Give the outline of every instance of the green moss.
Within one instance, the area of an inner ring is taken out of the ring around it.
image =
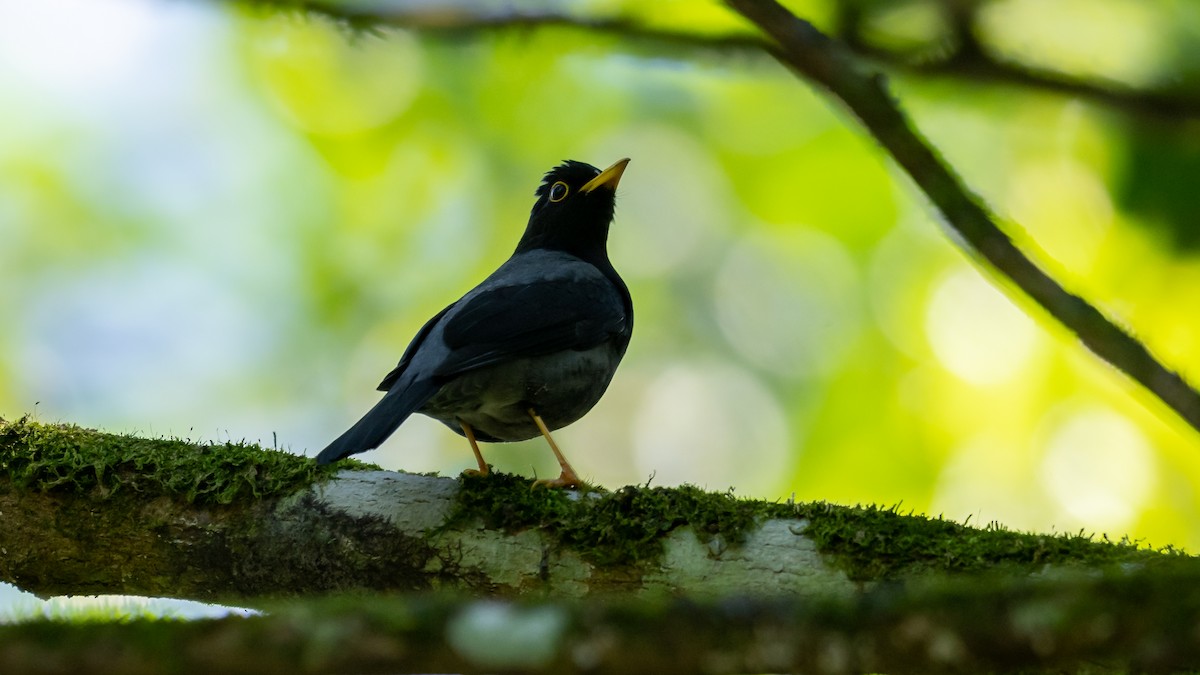
[[[849,507],[818,502],[796,505],[795,514],[810,521],[806,534],[854,580],[889,579],[929,571],[958,572],[982,572],[1004,567],[1024,568],[1032,572],[1048,564],[1093,567],[1119,563],[1138,562],[1180,557],[1182,553],[1169,547],[1158,551],[1148,549],[1128,540],[1114,542],[1080,534],[1039,534],[1014,532],[994,523],[985,528],[976,528],[938,518],[899,513],[896,507],[861,506]]]
[[[690,526],[703,542],[719,536],[729,545],[741,544],[752,529],[768,518],[807,520],[806,533],[829,560],[856,581],[892,579],[927,571],[982,572],[1004,567],[1033,572],[1048,564],[1091,566],[1159,559],[1175,550],[1151,551],[1132,542],[1097,541],[1081,534],[1044,535],[1013,532],[997,526],[979,529],[937,518],[901,514],[894,508],[842,506],[824,503],[785,504],[739,498],[729,493],[708,493],[690,485],[674,488],[627,487],[614,492],[586,492],[582,496],[559,490],[531,489],[527,478],[495,473],[486,477],[463,476],[451,527],[478,519],[487,527],[513,532],[537,527],[599,566],[652,563],[663,553],[664,538],[678,527]]]
[[[679,527],[690,527],[703,542],[719,536],[724,544],[736,546],[763,520],[774,518],[806,520],[806,533],[828,559],[855,580],[891,579],[929,571],[974,572],[1006,567],[1035,571],[1047,564],[1089,566],[1155,560],[1165,556],[1129,541],[1097,541],[1081,534],[1033,534],[1013,532],[998,526],[975,528],[937,518],[902,514],[894,508],[850,507],[821,503],[785,504],[738,498],[730,493],[709,493],[688,485],[675,488],[632,486],[613,492],[593,490],[580,494],[550,489],[532,489],[526,478],[494,473],[487,477],[464,476],[449,527],[476,520],[491,528],[511,531],[538,528],[596,565],[650,565],[663,554],[665,537]],[[48,425],[23,419],[13,422],[0,421],[0,481],[40,490],[109,495],[120,493],[167,497],[197,504],[226,504],[242,499],[286,494],[328,478],[343,468],[378,468],[352,461],[321,467],[306,458],[245,443],[207,444],[109,434],[68,425]]]
[[[730,494],[709,493],[692,486],[674,488],[631,486],[612,492],[594,490],[574,494],[561,490],[532,488],[527,478],[493,472],[487,477],[463,476],[454,514],[449,521],[450,527],[479,518],[486,527],[512,532],[535,528],[551,534],[564,545],[581,553],[585,559],[600,565],[636,564],[655,560],[663,551],[663,538],[678,527],[690,525],[703,542],[719,535],[728,543],[741,544],[750,529],[764,518],[779,512],[780,505],[737,498]]]
[[[0,480],[6,479],[19,486],[47,491],[97,492],[103,496],[128,491],[200,504],[228,504],[240,498],[259,498],[285,494],[332,476],[339,470],[378,468],[355,461],[320,467],[312,459],[247,443],[199,444],[177,439],[148,439],[100,432],[71,425],[40,424],[25,418],[11,422],[0,419]]]

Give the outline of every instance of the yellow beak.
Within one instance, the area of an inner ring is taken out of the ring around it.
[[[624,171],[631,159],[625,158],[618,161],[603,171],[594,178],[588,182],[580,189],[582,194],[587,194],[600,187],[607,187],[608,189],[615,190]]]

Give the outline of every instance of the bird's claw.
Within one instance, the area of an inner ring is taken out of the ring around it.
[[[531,486],[531,490],[539,488],[575,488],[579,486],[582,481],[572,472],[563,471],[561,475],[555,479],[543,479],[535,480]]]

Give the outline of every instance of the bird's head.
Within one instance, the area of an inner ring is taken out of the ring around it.
[[[584,259],[607,258],[606,245],[608,230],[614,214],[615,190],[626,166],[630,160],[626,158],[618,161],[603,171],[589,164],[568,160],[548,172],[536,192],[537,200],[533,206],[527,228],[517,247],[517,252],[541,248],[567,251]]]

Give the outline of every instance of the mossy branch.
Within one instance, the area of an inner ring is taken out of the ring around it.
[[[1181,556],[1145,550],[1130,543],[1095,542],[1084,536],[1019,534],[996,527],[980,529],[880,508],[763,502],[693,488],[631,487],[583,493],[531,488],[527,479],[504,475],[454,479],[376,471],[343,471],[334,477],[304,458],[251,445],[198,446],[175,440],[151,440],[20,420],[0,424],[0,579],[42,594],[116,593],[201,598],[244,598],[340,591],[401,591],[444,589],[507,597],[538,591],[580,596],[616,591],[666,591],[713,597],[730,594],[848,594],[864,583],[1002,569],[1021,576],[1052,566],[1096,567],[1117,563],[1142,563]],[[279,479],[247,488],[260,476]],[[228,489],[196,489],[196,485],[233,486]]]
[[[130,435],[109,434],[71,425],[48,425],[32,422],[27,416],[11,424],[0,418],[0,477],[19,487],[41,491],[79,494],[94,493],[106,498],[132,492],[144,498],[167,496],[200,506],[228,505],[240,499],[263,498],[287,494],[336,474],[338,467],[296,461],[295,454],[265,449],[250,443],[198,444],[183,440],[145,439]],[[377,467],[352,460],[347,466],[360,469]]]
[[[306,458],[239,444],[207,446],[110,434],[25,420],[0,423],[0,579],[43,594],[125,593],[227,599],[268,609],[268,617],[189,623],[155,622],[79,625],[46,622],[0,627],[0,672],[86,673],[193,672],[480,672],[633,673],[1036,671],[1068,672],[1086,667],[1171,669],[1200,667],[1193,627],[1200,622],[1200,600],[1186,590],[1200,584],[1200,561],[1172,550],[1158,551],[1076,535],[1022,534],[995,527],[984,529],[873,507],[763,502],[691,488],[626,487],[614,492],[533,490],[525,478],[503,475],[458,480],[371,470],[324,472]],[[444,590],[393,597],[380,592]],[[316,593],[341,593],[340,597],[295,599]]]

